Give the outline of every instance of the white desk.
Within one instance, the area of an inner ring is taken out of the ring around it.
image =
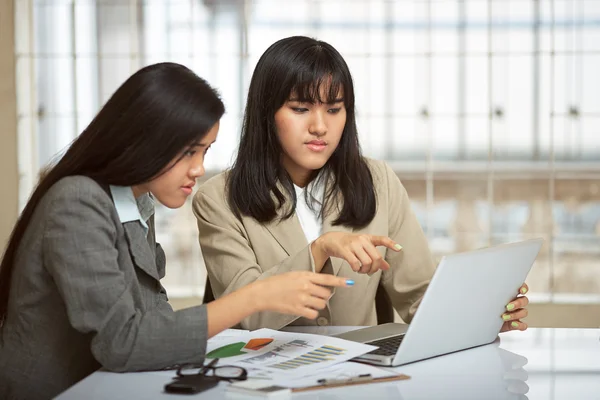
[[[395,369],[411,376],[410,380],[386,383],[364,385],[294,394],[293,399],[393,399],[504,399],[556,400],[567,399],[600,399],[600,329],[532,329],[525,332],[512,332],[499,335],[500,339],[492,344],[399,367]],[[207,399],[233,398],[225,394],[224,384],[210,390],[193,396],[170,395],[163,392],[163,386],[170,381],[164,374],[151,372],[120,374],[99,371],[91,375],[59,396],[59,400],[80,399]],[[303,332],[327,334],[356,328],[330,327],[302,328]]]

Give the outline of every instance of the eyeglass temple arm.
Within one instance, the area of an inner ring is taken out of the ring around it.
[[[215,358],[207,365],[203,367],[200,373],[203,374],[209,369],[213,367],[217,364],[219,359],[217,358]]]

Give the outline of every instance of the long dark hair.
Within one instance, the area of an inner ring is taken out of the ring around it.
[[[274,117],[276,112],[290,97],[292,93],[304,101],[333,103],[342,88],[346,115],[346,123],[338,146],[321,171],[314,171],[313,177],[326,183],[322,215],[333,211],[335,205],[341,210],[333,224],[359,228],[366,226],[374,217],[376,210],[376,201],[372,175],[361,153],[355,117],[355,101],[352,77],[346,62],[337,50],[325,42],[302,36],[295,36],[280,40],[269,47],[258,61],[250,83],[238,154],[233,166],[228,175],[227,196],[231,208],[238,215],[250,216],[261,222],[268,222],[276,217],[279,209],[285,206],[286,197],[276,185],[278,180],[293,202],[282,218],[288,218],[293,215],[297,201],[291,178],[281,163],[282,148],[278,139]],[[321,87],[327,90],[327,99],[320,99]],[[343,204],[338,203],[340,196]]]
[[[224,113],[224,105],[215,90],[204,80],[182,65],[171,63],[161,63],[146,67],[138,71],[119,87],[88,126],[70,146],[62,158],[43,175],[14,227],[0,266],[0,327],[6,315],[12,274],[19,245],[37,206],[44,195],[54,184],[64,177],[76,175],[87,176],[104,185],[131,186],[147,182],[159,175],[190,145],[204,137]]]

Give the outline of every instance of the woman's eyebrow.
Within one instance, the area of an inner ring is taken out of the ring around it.
[[[290,102],[309,103],[314,104],[314,102],[310,100],[304,100],[297,98],[291,98],[286,101]],[[341,98],[337,98],[330,102],[324,103],[327,104],[335,104],[340,103],[344,101],[344,99],[342,96]]]
[[[194,142],[189,146],[190,148],[193,147],[207,147],[211,145],[217,141],[215,140],[210,143]]]

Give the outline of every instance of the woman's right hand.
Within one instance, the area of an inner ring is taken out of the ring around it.
[[[354,281],[327,274],[322,274],[305,271],[292,271],[265,279],[257,282],[258,308],[263,311],[271,311],[313,319],[318,316],[318,310],[324,309],[332,291],[326,287],[345,287],[354,285]]]
[[[396,243],[390,237],[365,234],[358,234],[352,233],[331,231],[324,234],[317,238],[311,245],[311,250],[316,264],[320,270],[328,257],[334,257],[341,258],[348,262],[353,271],[370,275],[380,270],[388,270],[390,266],[376,249],[376,246],[384,246],[396,252],[402,251],[402,246]]]

